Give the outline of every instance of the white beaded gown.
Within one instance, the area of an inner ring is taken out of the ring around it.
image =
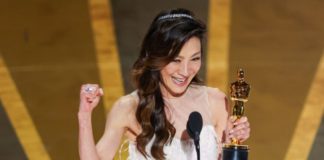
[[[180,136],[184,134],[178,133],[178,131],[185,132],[186,123],[190,113],[194,111],[198,111],[202,115],[203,119],[203,126],[202,130],[200,134],[200,160],[217,160],[219,155],[221,145],[220,143],[220,139],[216,134],[214,126],[211,119],[212,113],[211,114],[208,98],[208,90],[213,90],[219,93],[220,97],[224,94],[217,89],[204,86],[191,85],[185,94],[179,98],[164,98],[165,103],[167,107],[170,114],[169,121],[173,124],[177,131],[177,132],[171,143],[164,146],[164,151],[167,160],[197,160],[196,150],[194,145],[193,140],[186,136]],[[128,160],[154,160],[150,153],[150,149],[152,145],[154,137],[153,137],[146,147],[146,152],[150,155],[146,158],[137,150],[136,146],[136,142],[129,141],[128,151],[129,155]],[[134,92],[131,94],[136,95]]]

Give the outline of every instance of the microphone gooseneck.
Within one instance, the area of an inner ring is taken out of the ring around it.
[[[187,123],[187,131],[189,135],[194,141],[195,147],[197,154],[197,159],[200,160],[200,143],[199,145],[200,138],[199,138],[201,130],[202,130],[203,122],[201,114],[199,112],[193,111],[189,116]]]

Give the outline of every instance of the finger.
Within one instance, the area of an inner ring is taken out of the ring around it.
[[[244,124],[241,124],[236,126],[232,129],[234,133],[235,132],[236,132],[241,130],[245,128],[246,128]]]
[[[100,96],[103,96],[104,94],[103,89],[101,88],[99,88],[99,92]]]
[[[238,126],[232,129],[230,132],[231,135],[238,136],[245,134],[249,134],[250,130],[250,128],[249,127],[245,127],[241,125],[242,126]]]
[[[229,131],[234,128],[235,116],[230,116],[227,122],[227,130]]]
[[[103,89],[98,87],[96,90],[95,95],[98,96],[103,96],[104,92],[103,94]]]
[[[88,103],[92,103],[96,102],[96,100],[100,97],[98,96],[88,96],[85,98]]]
[[[250,125],[248,121],[246,120],[248,119],[242,119],[243,123],[236,123],[239,125],[234,126],[234,128],[229,129],[228,136],[229,139],[235,138],[243,142],[244,141],[248,138],[249,138],[250,134]]]
[[[100,97],[98,96],[96,97],[92,100],[92,104],[97,105],[99,103],[100,99]]]
[[[232,129],[234,130],[229,134],[231,135],[235,137],[236,137],[240,136],[243,132],[240,130],[236,130]]]
[[[231,117],[230,115],[230,122],[234,123],[237,119],[237,117],[232,115]]]
[[[235,136],[237,139],[242,140],[246,140],[250,135],[250,128],[246,128],[246,129],[238,131]]]
[[[238,139],[242,142],[246,140],[250,137],[250,134],[248,132],[246,133],[239,136],[238,135]]]
[[[234,122],[234,125],[237,125],[243,123],[248,122],[248,120],[246,116],[244,116],[238,119]]]
[[[250,128],[250,124],[247,122],[239,124],[234,127],[234,130],[239,130],[247,128]]]
[[[240,133],[241,135],[240,130],[231,129],[229,133],[229,136],[232,137],[236,137],[240,135]]]
[[[244,116],[238,119],[237,120],[235,116],[231,116],[229,119],[228,124],[228,132],[229,134],[233,134],[235,135],[237,131],[241,130],[242,129],[249,128],[249,124],[250,125],[248,121],[247,117]]]
[[[242,142],[246,141],[249,137],[250,136],[244,135],[243,136],[239,136],[238,139],[241,143]]]
[[[87,97],[85,98],[87,103],[92,103],[93,102],[93,98],[91,97]]]

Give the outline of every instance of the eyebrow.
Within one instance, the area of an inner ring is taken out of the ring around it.
[[[201,54],[201,51],[199,51],[195,53],[190,57],[193,57],[197,55]]]
[[[199,51],[195,53],[190,57],[194,57],[202,53],[200,52],[202,51]],[[183,56],[182,56],[178,56],[176,57],[183,58]]]

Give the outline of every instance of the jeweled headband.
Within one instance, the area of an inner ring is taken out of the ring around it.
[[[185,17],[186,18],[193,19],[193,17],[187,14],[169,14],[162,16],[157,19],[159,20],[170,19],[177,18],[181,18]]]

